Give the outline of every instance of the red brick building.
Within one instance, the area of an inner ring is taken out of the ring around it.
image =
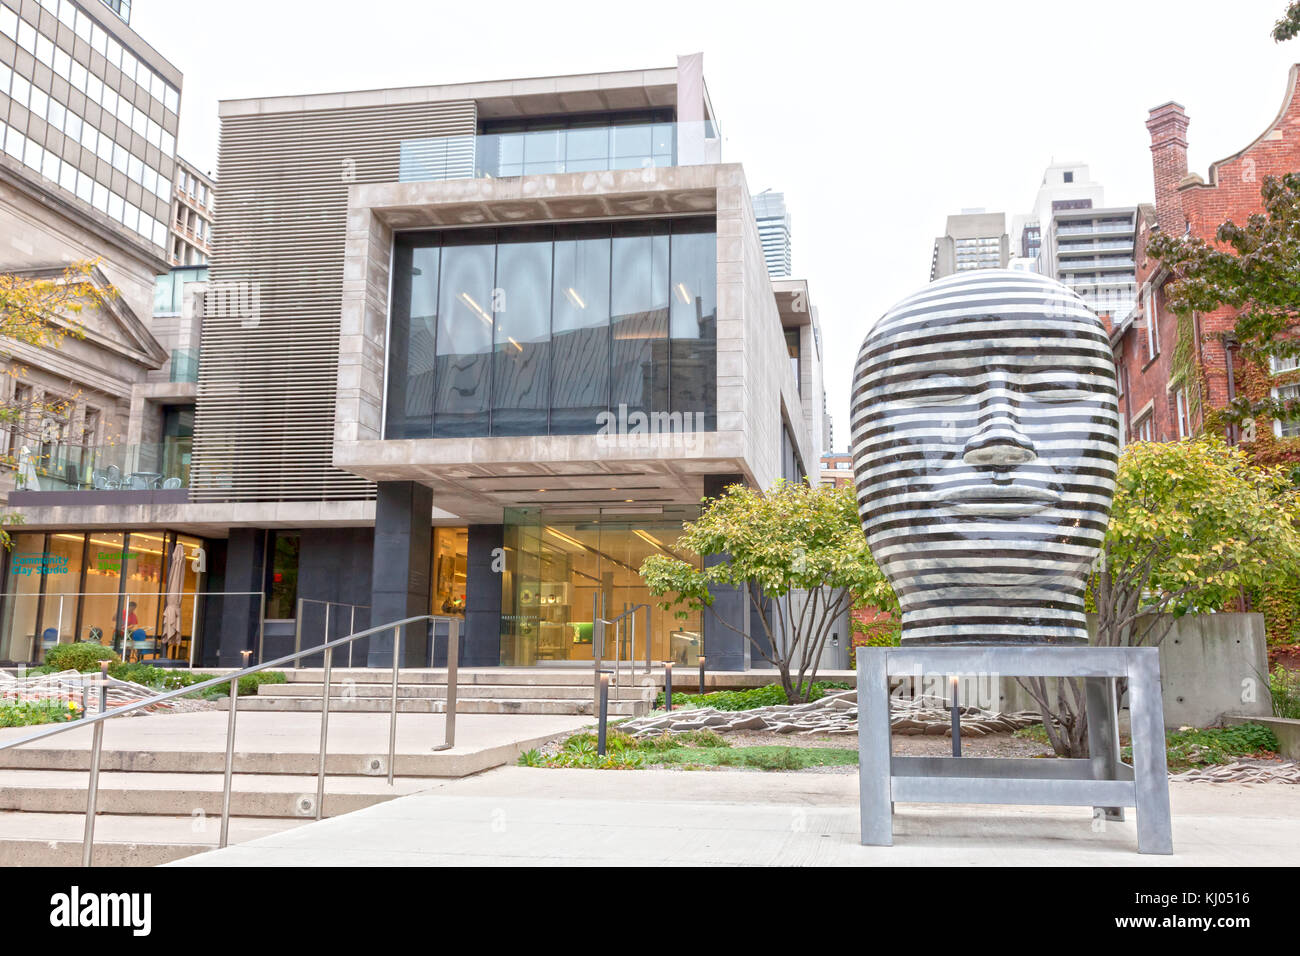
[[[1172,441],[1200,432],[1207,412],[1224,406],[1236,395],[1260,396],[1272,389],[1296,387],[1300,372],[1285,368],[1277,373],[1242,362],[1231,336],[1236,312],[1228,308],[1180,319],[1169,310],[1165,296],[1166,272],[1144,252],[1155,229],[1177,235],[1189,234],[1212,241],[1219,226],[1228,219],[1242,225],[1251,214],[1263,211],[1260,189],[1265,176],[1300,171],[1300,64],[1291,68],[1282,110],[1262,135],[1237,153],[1211,165],[1207,180],[1187,170],[1188,118],[1182,105],[1171,101],[1151,110],[1146,125],[1150,132],[1155,204],[1139,206],[1136,243],[1137,305],[1132,313],[1113,328],[1111,337],[1120,377],[1120,411],[1124,440]],[[1228,440],[1255,444],[1258,451],[1281,451],[1300,430],[1300,423],[1258,422],[1254,428],[1228,428]],[[1175,358],[1181,336],[1184,354]]]

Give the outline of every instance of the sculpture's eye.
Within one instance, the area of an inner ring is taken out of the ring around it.
[[[1024,386],[1022,392],[1026,398],[1035,401],[1050,403],[1084,402],[1098,399],[1098,394],[1081,381],[1078,373],[1065,371],[1050,371],[1034,376],[1035,381]]]
[[[967,401],[978,388],[978,383],[972,380],[945,374],[936,374],[916,379],[901,390],[897,397],[898,402],[911,406],[923,406],[953,404]]]

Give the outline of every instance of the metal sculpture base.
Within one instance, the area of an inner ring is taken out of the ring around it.
[[[1150,647],[974,646],[927,646],[888,648],[859,648],[857,657],[859,719],[861,844],[887,847],[893,843],[893,803],[904,802],[1027,805],[1077,805],[1094,807],[1095,817],[1123,821],[1123,807],[1136,808],[1138,852],[1165,855],[1173,853],[1158,650]],[[891,752],[889,682],[890,676],[962,676],[1083,677],[1085,685],[1090,757],[1086,759],[1051,759],[893,756]],[[1120,676],[1128,680],[1133,758],[1132,766],[1120,762],[1115,678]]]

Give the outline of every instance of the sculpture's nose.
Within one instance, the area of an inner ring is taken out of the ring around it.
[[[967,443],[964,450],[963,458],[966,463],[973,466],[991,466],[998,469],[1005,469],[1033,462],[1037,457],[1034,442],[1021,432],[1010,408],[1004,406],[991,415]]]

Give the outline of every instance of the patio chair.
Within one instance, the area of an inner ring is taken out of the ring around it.
[[[182,486],[182,479],[178,477],[172,477],[164,480],[161,487],[165,490],[171,490],[180,489]]]
[[[144,660],[147,655],[157,659],[159,655],[157,639],[149,637],[143,628],[136,628],[130,634],[130,644],[135,660],[140,661]]]
[[[122,472],[116,465],[109,465],[105,470],[105,474],[109,489],[117,489],[121,487],[122,479]]]

